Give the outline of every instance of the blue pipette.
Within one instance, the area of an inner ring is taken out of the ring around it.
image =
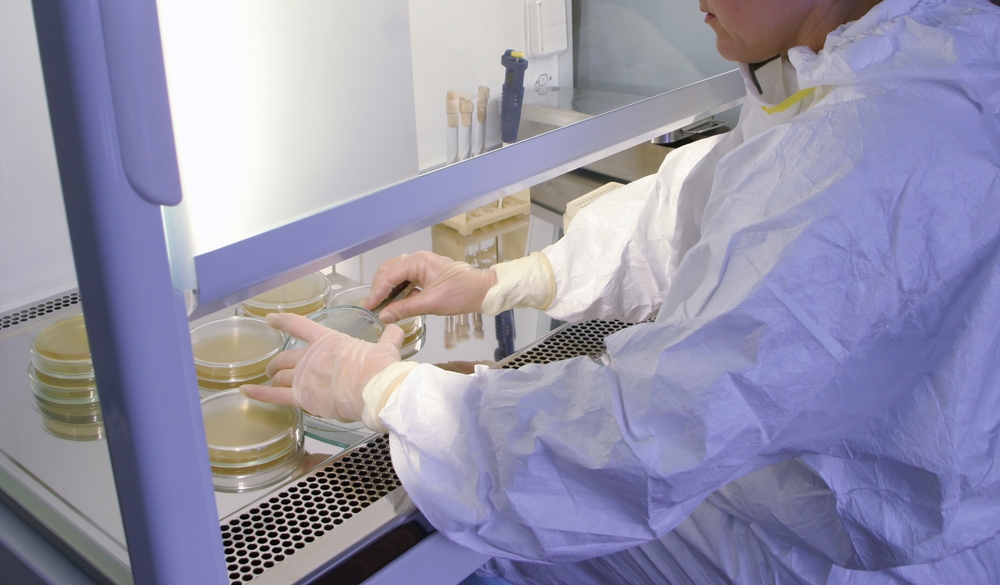
[[[528,61],[524,57],[524,53],[507,49],[501,59],[501,63],[506,69],[501,98],[501,127],[502,141],[506,144],[511,144],[517,141],[521,112],[524,96],[524,88],[523,84],[524,74],[528,66]],[[499,361],[511,355],[515,349],[515,331],[513,310],[507,310],[502,312],[495,317],[495,325],[498,347],[495,352],[495,359]]]
[[[528,66],[528,61],[524,57],[524,53],[507,49],[501,59],[501,63],[506,69],[505,79],[502,87],[501,104],[501,127],[502,141],[507,144],[511,144],[517,141],[518,131],[524,95],[524,87],[523,82],[525,70]]]

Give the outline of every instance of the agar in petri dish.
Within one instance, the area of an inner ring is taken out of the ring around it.
[[[234,388],[247,383],[261,383],[267,380],[265,372],[266,366],[281,349],[285,341],[285,336],[259,319],[247,317],[230,317],[201,325],[192,330],[191,335],[196,372],[200,384],[203,388],[214,390]]]
[[[53,398],[35,390],[34,399],[34,407],[41,417],[41,422],[44,429],[54,436],[63,439],[82,441],[97,440],[104,437],[103,417],[95,394],[93,399],[66,400]]]
[[[46,375],[38,371],[33,365],[29,365],[28,372],[29,384],[34,394],[48,399],[60,401],[69,401],[79,404],[98,402],[98,397],[96,381],[93,377],[85,378],[62,378],[50,375]]]
[[[201,403],[208,445],[209,457],[215,485],[221,491],[244,491],[271,485],[293,472],[304,453],[303,419],[301,411],[292,407],[261,402],[246,397],[238,390],[231,390],[206,397]]]
[[[32,362],[38,370],[45,373],[66,376],[93,376],[93,367],[83,314],[79,314],[56,322],[42,330],[34,339],[30,350]]]
[[[250,316],[263,317],[271,313],[281,313],[285,312],[303,315],[309,315],[325,308],[330,292],[330,283],[326,276],[320,272],[316,272],[241,302],[241,310],[244,315]]]

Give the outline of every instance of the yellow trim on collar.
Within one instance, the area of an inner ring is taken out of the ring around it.
[[[817,89],[814,87],[799,91],[780,103],[774,106],[761,106],[762,110],[768,114],[773,114],[783,112],[787,110],[813,93]]]

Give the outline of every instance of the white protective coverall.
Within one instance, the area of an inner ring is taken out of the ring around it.
[[[1000,583],[1000,100],[1000,9],[983,0],[885,0],[864,17],[831,33],[819,55],[801,47],[757,71],[764,95],[748,80],[749,97],[738,128],[721,138],[700,141],[669,154],[657,175],[634,182],[580,212],[565,238],[546,251],[556,276],[556,298],[547,313],[565,321],[614,318],[637,322],[659,310],[656,322],[634,326],[607,338],[609,366],[584,357],[516,370],[479,370],[469,377],[419,365],[389,400],[380,417],[391,433],[393,464],[407,491],[433,525],[459,544],[497,556],[489,568],[516,583]]]

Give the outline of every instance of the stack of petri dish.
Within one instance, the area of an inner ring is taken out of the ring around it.
[[[285,335],[256,318],[235,316],[203,324],[193,329],[191,335],[195,365],[199,386],[203,392],[215,392],[236,388],[244,384],[265,384],[270,380],[265,372],[267,365],[281,349],[285,342]]]
[[[46,431],[59,438],[83,441],[104,438],[104,427],[98,396],[97,387],[83,315],[77,315],[56,322],[42,330],[35,338],[30,349],[31,361],[28,371],[29,382],[34,396],[35,409],[41,416],[41,422]]]
[[[304,433],[302,412],[296,408],[260,402],[246,397],[238,389],[216,393],[201,400],[201,405],[215,490],[226,492],[240,492],[267,487],[279,482],[294,472],[304,456]]]
[[[309,315],[326,308],[331,287],[328,279],[324,274],[317,272],[241,302],[237,309],[237,315],[262,318],[271,313],[293,313],[301,315]]]
[[[395,323],[403,329],[405,336],[404,343],[401,349],[401,358],[406,359],[413,356],[423,347],[426,336],[425,320],[423,316],[415,316]],[[370,292],[370,286],[366,285],[344,290],[334,296],[329,303],[333,306],[350,306],[361,307]]]

